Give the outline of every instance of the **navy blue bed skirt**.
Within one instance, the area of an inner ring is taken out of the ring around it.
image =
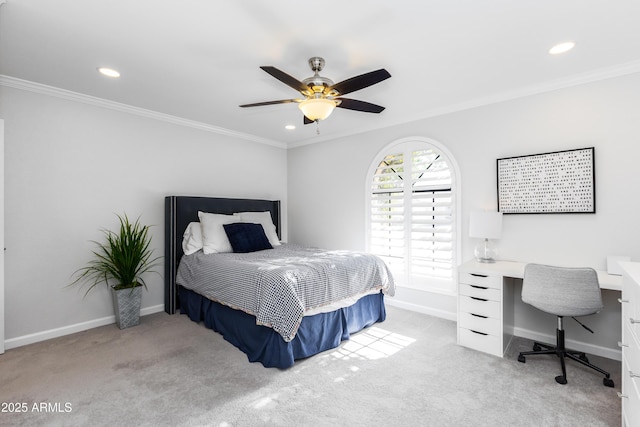
[[[348,340],[351,334],[357,332],[375,323],[384,321],[386,317],[383,294],[379,293],[365,296],[351,306],[327,313],[304,317],[296,335],[292,341],[286,343],[279,334],[270,328],[256,324],[256,318],[249,314],[212,301],[201,295],[179,286],[180,313],[188,315],[190,319],[198,323],[203,321],[205,326],[219,333],[228,341],[246,354],[250,362],[260,362],[266,367],[288,368],[293,365],[295,360],[305,358],[329,349],[337,347],[343,340]]]

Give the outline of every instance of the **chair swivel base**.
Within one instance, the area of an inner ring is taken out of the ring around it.
[[[565,358],[568,358],[597,371],[604,375],[603,384],[608,387],[614,387],[614,382],[610,377],[609,373],[590,363],[585,353],[577,351],[567,350],[564,345],[564,330],[557,328],[557,345],[555,346],[534,342],[533,351],[521,352],[518,357],[518,361],[522,363],[526,363],[526,356],[533,355],[554,354],[558,356],[561,364],[562,374],[555,377],[556,382],[563,385],[567,383],[567,379],[565,363]]]

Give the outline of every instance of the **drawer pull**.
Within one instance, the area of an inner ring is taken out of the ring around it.
[[[482,286],[474,285],[469,285],[473,288],[485,290],[489,289],[490,288]]]
[[[640,323],[640,320],[635,319],[631,318],[629,320],[631,324],[633,324]]]
[[[629,371],[629,376],[632,378],[639,378],[640,376],[640,374],[636,373],[632,372],[634,371]]]
[[[487,302],[488,300],[483,298],[475,297],[471,297],[471,299],[480,301]]]
[[[620,341],[618,341],[618,346],[621,348],[625,347],[629,347],[628,345],[623,343]]]
[[[618,298],[618,302],[621,303],[627,303],[630,301],[628,300],[623,300],[622,298]]]
[[[476,334],[483,335],[483,336],[487,336],[489,334],[473,330],[469,330],[472,332]]]
[[[471,276],[478,277],[487,278],[488,276],[486,275],[474,273],[470,273]]]
[[[487,316],[471,313],[468,314],[472,314],[470,315],[480,318],[486,319],[489,317]]]
[[[617,392],[618,397],[621,398],[628,398],[628,395],[622,394],[621,392]]]

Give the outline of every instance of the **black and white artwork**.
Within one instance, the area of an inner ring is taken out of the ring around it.
[[[498,210],[504,214],[539,213],[595,213],[595,176],[594,147],[530,155],[497,159],[498,206]]]

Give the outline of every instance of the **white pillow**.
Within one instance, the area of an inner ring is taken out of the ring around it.
[[[233,252],[232,248],[225,231],[223,225],[238,222],[237,217],[233,215],[215,214],[198,211],[201,226],[203,245],[203,251],[205,254],[218,253]]]
[[[182,248],[185,255],[189,255],[194,253],[203,248],[202,234],[201,230],[201,226],[199,222],[191,222],[187,227],[183,235]]]
[[[263,212],[242,212],[233,214],[240,217],[240,221],[244,223],[254,223],[261,224],[270,243],[273,247],[281,245],[277,233],[275,225],[273,223],[271,215],[269,211]]]

